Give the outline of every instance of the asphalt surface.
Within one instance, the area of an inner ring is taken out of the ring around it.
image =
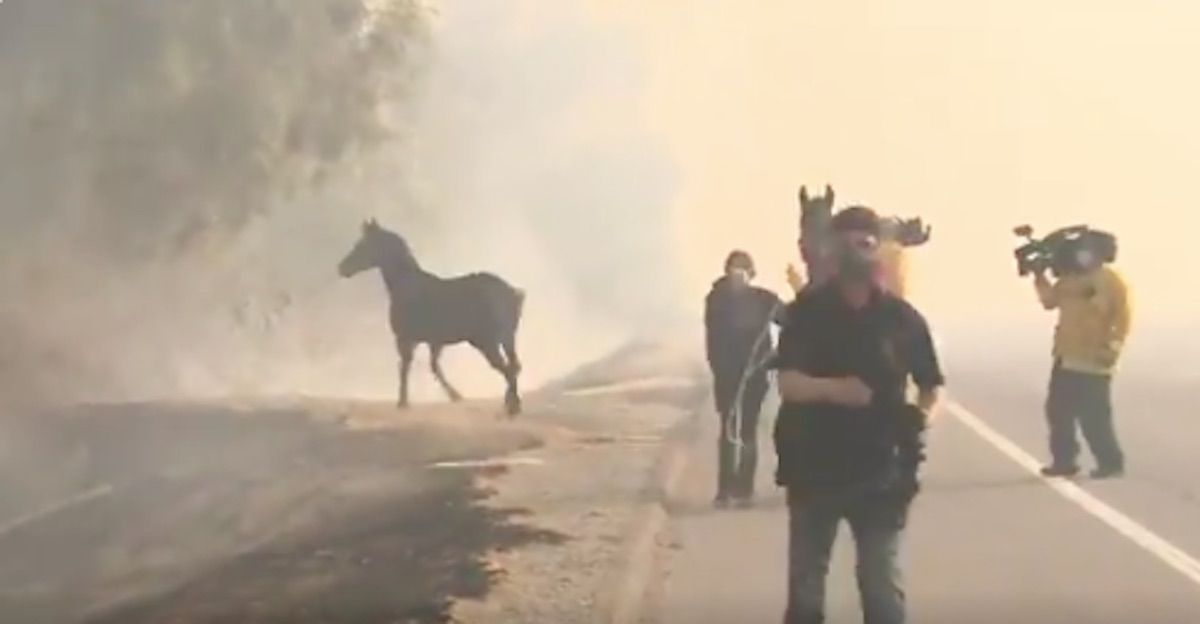
[[[1186,574],[1189,562],[1176,562],[1183,572],[1164,562],[1173,548],[1194,558],[1200,555],[1200,473],[1195,458],[1200,446],[1200,419],[1196,419],[1195,385],[1163,377],[1148,368],[1127,371],[1116,383],[1118,426],[1128,454],[1129,474],[1124,480],[1103,482],[1075,481],[1083,493],[1052,488],[999,448],[1011,441],[1028,459],[1045,457],[1045,431],[1041,411],[1047,369],[1031,365],[1017,368],[954,367],[953,398],[970,412],[965,418],[945,409],[931,434],[926,487],[915,508],[905,547],[911,621],[924,624],[975,623],[1179,624],[1200,622],[1200,583]],[[774,458],[765,422],[759,507],[746,511],[713,511],[710,507],[715,471],[715,430],[705,436],[682,493],[672,504],[674,552],[669,559],[665,590],[653,619],[671,624],[780,622],[784,606],[786,514],[781,494],[770,481]],[[829,584],[829,623],[861,622],[853,576],[853,551],[848,532],[842,529]],[[996,435],[980,434],[979,426]],[[974,428],[965,421],[979,419]]]

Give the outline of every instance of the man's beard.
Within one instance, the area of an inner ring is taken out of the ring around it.
[[[879,270],[879,263],[875,260],[856,253],[845,253],[839,259],[836,279],[843,284],[858,285],[874,283]]]

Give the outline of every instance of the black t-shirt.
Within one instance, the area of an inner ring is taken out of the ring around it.
[[[870,481],[884,474],[893,460],[896,446],[895,422],[905,408],[907,383],[910,376],[919,388],[931,388],[945,384],[927,324],[922,315],[907,302],[883,291],[876,291],[867,305],[856,310],[848,305],[834,283],[806,290],[791,304],[779,341],[777,367],[782,370],[795,370],[817,377],[858,377],[873,390],[873,404],[865,408],[851,408],[830,404],[783,404],[776,424],[775,439],[779,462],[778,482],[783,485],[841,486]]]
[[[774,346],[769,333],[764,336],[767,324],[778,319],[774,315],[781,306],[779,298],[773,293],[765,289],[753,286],[737,289],[732,287],[727,278],[716,280],[705,300],[706,349],[708,361],[713,373],[724,380],[740,379],[746,367],[754,365],[767,358]]]

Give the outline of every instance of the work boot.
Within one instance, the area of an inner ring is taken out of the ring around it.
[[[1063,466],[1051,465],[1042,468],[1040,472],[1043,477],[1075,477],[1079,472],[1079,468],[1076,466]]]
[[[1119,466],[1111,466],[1107,467],[1099,467],[1092,471],[1089,476],[1093,479],[1100,480],[1116,478],[1120,478],[1124,476],[1124,468]]]
[[[731,498],[724,494],[718,494],[713,503],[715,508],[720,509],[725,509],[729,507],[731,502]]]

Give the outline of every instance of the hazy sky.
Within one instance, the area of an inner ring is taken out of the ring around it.
[[[763,277],[781,287],[783,266],[794,257],[797,184],[834,184],[841,202],[862,201],[885,212],[923,216],[935,226],[934,242],[914,258],[917,295],[932,312],[944,316],[1037,314],[1027,287],[1013,271],[1011,226],[1028,221],[1042,229],[1084,221],[1119,233],[1123,268],[1136,289],[1141,324],[1196,318],[1195,275],[1187,270],[1198,224],[1191,185],[1200,164],[1200,93],[1188,67],[1200,54],[1200,40],[1192,35],[1200,21],[1200,6],[1182,2],[963,2],[956,0],[803,2],[775,1],[690,0],[686,2],[594,2],[601,16],[631,25],[646,60],[645,109],[654,130],[670,145],[685,180],[675,211],[693,289],[703,288],[730,246],[747,246],[759,256]]]
[[[1118,233],[1122,266],[1135,290],[1135,333],[1183,321],[1195,324],[1197,279],[1189,267],[1199,219],[1190,205],[1195,172],[1200,171],[1200,90],[1188,62],[1200,57],[1200,6],[1171,2],[963,2],[962,0],[797,2],[795,0],[445,0],[431,18],[428,49],[419,44],[406,68],[342,71],[362,61],[353,50],[322,43],[341,40],[319,0],[277,11],[275,5],[223,3],[224,14],[143,0],[127,13],[65,12],[54,3],[10,3],[1,9],[6,83],[23,87],[0,108],[0,135],[24,139],[8,142],[7,231],[0,281],[9,285],[9,304],[0,307],[0,332],[6,318],[46,361],[21,357],[22,367],[98,379],[89,386],[149,388],[157,392],[291,391],[391,395],[395,358],[383,312],[387,309],[377,279],[337,281],[331,267],[353,242],[358,220],[373,215],[406,235],[428,268],[442,274],[494,270],[530,293],[522,336],[528,384],[556,373],[628,336],[675,327],[689,339],[698,333],[700,298],[734,246],[752,251],[765,284],[784,290],[784,267],[797,258],[797,186],[834,184],[839,197],[934,224],[934,240],[913,254],[914,298],[943,329],[955,324],[991,330],[999,319],[1049,330],[1028,284],[1015,277],[1012,226],[1028,221],[1043,230],[1084,221]],[[323,191],[297,197],[288,190],[322,157],[283,159],[245,191],[229,181],[244,179],[255,159],[209,161],[211,127],[239,154],[286,154],[284,118],[295,118],[312,136],[353,136],[379,110],[345,90],[389,94],[401,138],[325,163]],[[174,239],[193,215],[251,206],[268,217],[233,230],[220,263],[198,253],[182,264],[163,263],[154,253],[132,254],[141,263],[129,268],[92,264],[86,245],[62,243],[98,228],[109,256]],[[472,393],[470,379],[497,388],[498,377],[466,347],[447,355],[447,366]],[[187,59],[232,58],[210,81],[181,80],[189,76],[169,53],[128,54],[128,41],[147,50],[179,50]],[[245,305],[282,320],[264,330],[232,325]],[[296,38],[262,38],[254,25],[294,22]],[[401,27],[391,38],[426,41],[425,21],[412,33]],[[266,60],[288,50],[289,72],[280,72]],[[149,10],[162,28],[146,29],[133,16]],[[29,119],[72,119],[73,124],[30,126]],[[1013,341],[1042,354],[1045,339]],[[234,38],[210,36],[242,24]],[[118,180],[97,194],[94,180]],[[417,386],[437,393],[424,372]]]

